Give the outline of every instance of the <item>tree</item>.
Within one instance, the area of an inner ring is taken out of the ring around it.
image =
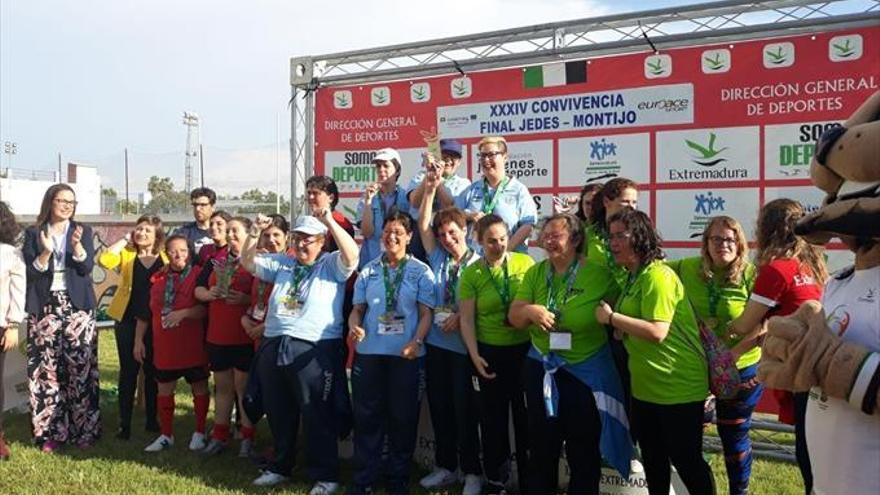
[[[245,203],[237,208],[239,213],[259,213],[270,214],[276,212],[276,202],[278,198],[277,194],[273,191],[263,192],[256,188],[243,192],[240,197],[240,200]],[[280,213],[284,215],[288,214],[290,210],[290,203],[282,195],[280,199]]]
[[[149,181],[147,188],[151,195],[151,200],[146,206],[144,211],[157,214],[166,214],[186,211],[188,206],[189,198],[189,193],[184,191],[175,191],[173,181],[168,177],[161,178],[157,176],[152,176]]]

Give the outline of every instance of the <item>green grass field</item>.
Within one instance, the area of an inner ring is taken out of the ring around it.
[[[100,337],[101,398],[105,437],[94,447],[85,451],[69,448],[53,455],[42,454],[31,442],[28,417],[24,415],[7,415],[4,422],[13,452],[11,461],[0,465],[0,495],[45,493],[85,494],[106,493],[131,495],[153,493],[174,494],[307,493],[309,486],[301,469],[294,473],[295,482],[271,490],[253,487],[250,483],[259,473],[251,461],[236,458],[237,449],[230,449],[220,456],[207,459],[188,451],[186,447],[193,428],[191,402],[188,388],[182,380],[178,385],[176,430],[177,442],[173,449],[157,454],[148,454],[141,451],[156,435],[143,431],[143,412],[136,409],[131,441],[121,441],[114,438],[118,423],[116,409],[115,386],[118,367],[113,331],[102,331]],[[796,465],[758,459],[753,466],[751,494],[793,495],[804,493]],[[710,457],[719,493],[726,493],[726,481],[723,458],[713,453]],[[264,421],[259,424],[258,442],[262,448],[270,443],[268,428]],[[344,462],[343,480],[350,480],[349,463]],[[413,487],[421,473],[413,473]],[[413,493],[427,493],[415,489]]]

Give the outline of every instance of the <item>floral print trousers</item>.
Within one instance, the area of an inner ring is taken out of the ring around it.
[[[53,291],[40,319],[35,315],[28,316],[27,362],[33,433],[36,443],[40,445],[48,441],[85,446],[93,445],[101,434],[99,399],[98,345],[95,312],[78,310],[71,304],[66,291]]]

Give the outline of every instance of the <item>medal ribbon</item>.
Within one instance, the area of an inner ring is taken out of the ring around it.
[[[713,277],[713,279],[706,284],[708,292],[709,316],[712,318],[716,318],[717,316],[718,305],[720,301],[721,297],[721,291]]]
[[[482,186],[483,197],[482,212],[486,214],[492,213],[506,187],[509,182],[509,178],[506,174],[490,199],[489,196],[489,190],[488,181],[484,179]]]
[[[386,313],[393,311],[395,303],[403,277],[405,267],[410,255],[406,255],[399,263],[394,280],[391,280],[387,258],[383,256],[382,264],[383,272],[383,278],[385,293],[385,305]]]
[[[561,298],[558,297],[558,290],[554,290],[554,280],[552,264],[548,263],[545,279],[547,290],[547,307],[550,312],[557,313],[560,307],[566,303],[571,293],[576,276],[576,273],[580,265],[580,260],[576,257],[565,272],[562,285],[567,287],[564,296]]]
[[[163,313],[169,313],[172,309],[174,300],[177,290],[187,277],[191,269],[191,265],[188,264],[182,272],[176,272],[169,268],[166,275],[166,280],[164,289],[163,306]]]
[[[291,297],[297,300],[303,299],[301,292],[305,281],[309,278],[314,267],[320,259],[320,256],[315,262],[310,265],[303,265],[298,263],[293,269],[293,279],[287,293],[288,297]]]
[[[454,306],[456,303],[456,293],[455,288],[465,263],[472,257],[473,253],[469,247],[466,252],[458,263],[454,263],[451,255],[447,254],[444,264],[445,268],[442,272],[445,278],[444,289],[444,295],[443,304],[449,303]]]
[[[499,295],[503,306],[505,309],[505,317],[511,303],[510,288],[510,280],[508,268],[508,254],[505,252],[502,264],[503,279],[503,283],[500,285],[491,271],[491,268],[485,258],[483,260],[489,273],[489,278],[493,286]]]

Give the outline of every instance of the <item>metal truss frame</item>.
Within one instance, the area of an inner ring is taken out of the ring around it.
[[[754,1],[729,0],[716,2],[528,26],[489,32],[316,56],[294,57],[290,59],[291,109],[291,218],[302,209],[305,181],[314,171],[314,121],[315,91],[327,87],[419,78],[573,59],[579,59],[643,51],[657,51],[677,47],[799,34],[832,29],[861,27],[880,24],[880,0],[788,0]]]

